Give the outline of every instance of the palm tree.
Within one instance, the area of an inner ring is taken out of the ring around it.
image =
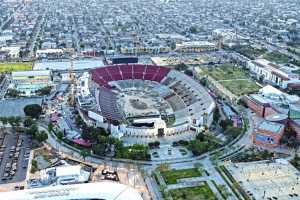
[[[90,154],[90,151],[84,149],[80,151],[80,154],[83,158],[85,162],[86,156],[87,158]]]

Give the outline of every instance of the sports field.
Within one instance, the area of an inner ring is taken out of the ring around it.
[[[182,188],[178,189],[170,190],[170,193],[173,199],[174,200],[215,200],[217,199],[212,191],[209,187],[207,183],[206,182],[199,186],[193,187]]]
[[[31,70],[33,65],[33,63],[31,62],[16,62],[14,63],[0,63],[0,72],[7,72],[16,71]]]

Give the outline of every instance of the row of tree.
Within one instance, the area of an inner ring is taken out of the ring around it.
[[[87,126],[79,115],[74,119],[76,124],[81,130],[81,135],[82,139],[89,141],[92,145],[90,149],[82,150],[82,155],[88,155],[91,149],[94,154],[101,156],[108,156],[117,158],[121,158],[137,160],[150,160],[149,150],[147,146],[141,145],[136,145],[125,147],[122,142],[118,139],[111,136],[105,129],[97,127],[93,127]],[[155,143],[156,146],[160,144]],[[57,135],[58,138],[58,132]]]

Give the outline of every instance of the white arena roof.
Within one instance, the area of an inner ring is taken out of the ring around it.
[[[65,176],[80,175],[81,166],[79,165],[75,165],[77,166],[67,166],[57,167],[56,170],[56,176],[60,177],[61,176]]]
[[[128,186],[113,182],[99,182],[97,183],[90,183],[71,185],[67,185],[51,186],[44,188],[39,188],[7,192],[0,193],[0,199],[11,200],[71,200],[78,200],[82,199],[86,200],[90,199],[113,200],[143,200],[141,196],[137,191],[132,188]]]

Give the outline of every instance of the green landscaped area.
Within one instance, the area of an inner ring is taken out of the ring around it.
[[[274,52],[270,52],[263,55],[263,58],[272,62],[274,62],[280,64],[285,64],[289,62],[290,60],[290,58],[288,56],[277,51],[272,51]]]
[[[264,48],[260,48],[249,46],[238,46],[240,47],[235,47],[231,49],[251,59],[255,59],[261,55],[262,55],[268,50]]]
[[[224,64],[222,65],[216,66],[209,68],[201,68],[202,72],[200,73],[203,75],[207,75],[211,77],[220,83],[226,88],[234,94],[238,96],[256,92],[261,88],[260,86],[256,84],[256,82],[251,79],[250,78],[246,70],[231,64]]]
[[[203,185],[195,187],[190,187],[177,189],[171,190],[169,191],[173,199],[174,200],[215,200],[217,199],[212,191],[209,187],[207,183],[205,182]]]
[[[255,81],[249,80],[234,80],[232,81],[222,81],[220,82],[223,86],[229,90],[234,94],[238,96],[254,93],[258,91],[261,87],[254,82]]]
[[[14,63],[0,63],[0,72],[7,72],[16,71],[31,70],[33,65],[33,63],[31,62],[16,62]]]
[[[177,181],[175,180],[185,178],[198,177],[202,175],[198,169],[194,168],[191,168],[189,169],[174,170],[162,171],[161,174],[164,179],[167,185],[168,184],[176,184]]]
[[[201,68],[202,72],[201,74],[210,76],[216,80],[218,81],[221,80],[241,79],[245,79],[249,78],[249,77],[246,72],[242,69],[231,64],[222,64],[224,65],[220,65],[208,68]]]

